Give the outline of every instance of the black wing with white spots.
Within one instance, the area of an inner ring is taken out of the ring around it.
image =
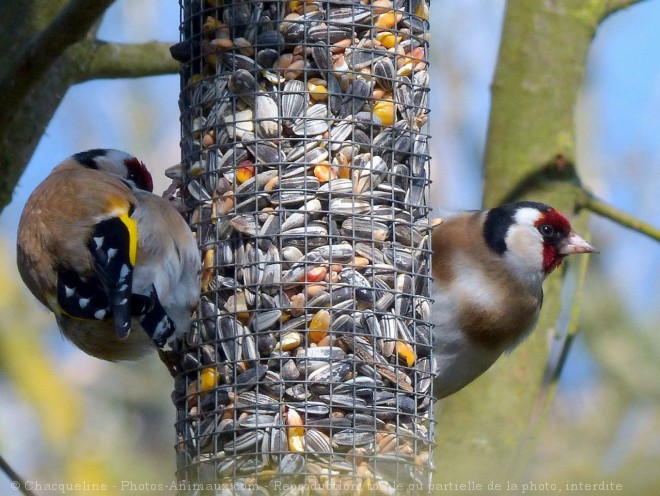
[[[114,317],[107,294],[101,281],[97,278],[85,279],[75,272],[62,270],[58,272],[58,302],[62,311],[68,316],[81,319],[94,320],[106,320]],[[159,300],[154,285],[150,289],[150,295],[134,294],[130,295],[129,308],[132,316],[137,317],[146,333],[152,338],[156,345],[162,348],[170,336],[174,333],[175,327]]]
[[[133,315],[139,317],[140,324],[145,331],[158,347],[162,348],[166,343],[168,338],[175,332],[175,326],[173,321],[169,318],[158,297],[155,287],[152,284],[150,296],[140,295],[133,294],[132,301]]]
[[[69,316],[82,319],[97,320],[106,320],[112,317],[112,313],[109,305],[109,301],[104,288],[98,279],[86,280],[81,278],[79,274],[75,272],[66,270],[58,271],[57,292],[58,303],[62,311]]]
[[[88,247],[92,255],[95,270],[105,290],[113,316],[116,334],[120,339],[128,336],[131,330],[131,315],[130,300],[132,287],[133,269],[130,258],[130,232],[122,220],[118,218],[111,218],[97,223],[92,237],[89,241]]]

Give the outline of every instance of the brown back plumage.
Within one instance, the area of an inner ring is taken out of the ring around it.
[[[440,291],[454,291],[460,282],[458,278],[471,268],[478,269],[483,275],[480,286],[474,289],[487,294],[492,304],[487,307],[482,302],[487,298],[481,298],[474,294],[468,294],[464,291],[455,291],[456,296],[457,312],[461,317],[457,323],[471,341],[482,346],[493,349],[512,346],[525,335],[525,331],[531,330],[537,319],[542,299],[542,292],[530,293],[512,274],[507,271],[502,261],[502,257],[488,248],[482,235],[484,216],[483,212],[471,212],[452,217],[434,229],[432,239],[433,259],[433,274]]]
[[[58,268],[52,265],[54,260],[66,267],[76,267],[81,275],[92,274],[92,262],[87,243],[95,224],[110,216],[108,212],[118,208],[127,211],[136,201],[130,189],[117,178],[97,170],[85,168],[68,159],[55,168],[49,176],[34,191],[29,198],[23,211],[17,236],[18,248],[17,254],[19,271],[25,283],[38,300],[50,308],[53,302],[46,300],[55,295],[57,280],[56,272]],[[40,287],[42,292],[36,290]]]

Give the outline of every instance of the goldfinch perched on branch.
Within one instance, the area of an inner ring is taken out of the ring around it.
[[[542,281],[570,254],[597,252],[595,248],[575,233],[566,217],[551,207],[535,202],[520,202],[482,211],[468,212],[451,217],[434,229],[432,240],[433,257],[432,264],[436,287],[433,311],[435,343],[434,351],[439,373],[434,383],[434,396],[443,398],[461,389],[486,371],[503,352],[512,350],[533,330],[537,322],[543,298]]]
[[[22,279],[36,298],[53,312],[61,332],[79,348],[92,356],[111,361],[137,359],[155,346],[161,348],[176,334],[181,335],[188,330],[192,311],[199,297],[200,259],[195,239],[184,219],[167,201],[151,193],[153,188],[152,177],[142,162],[127,153],[117,150],[95,149],[74,155],[58,165],[30,196],[22,214],[18,230],[17,263]]]

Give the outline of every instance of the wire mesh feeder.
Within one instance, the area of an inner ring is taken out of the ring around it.
[[[172,51],[182,62],[182,147],[192,220],[203,255],[202,296],[195,323],[184,343],[176,383],[178,476],[180,481],[212,481],[228,491],[251,493],[375,494],[418,493],[429,486],[432,437],[431,344],[429,285],[430,253],[426,199],[429,182],[426,126],[429,79],[427,70],[428,4],[420,0],[266,1],[183,0],[182,6],[182,42]]]

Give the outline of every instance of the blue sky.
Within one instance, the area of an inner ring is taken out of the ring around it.
[[[656,226],[660,225],[660,204],[657,197],[660,192],[660,141],[658,137],[660,122],[660,33],[657,28],[660,17],[660,1],[647,1],[607,19],[595,39],[590,53],[581,107],[587,107],[579,123],[578,159],[583,158],[588,172],[595,177],[593,188],[595,192],[613,204]],[[660,244],[598,218],[593,224],[595,235],[602,237],[608,244],[602,265],[612,284],[626,299],[633,314],[641,316],[641,320],[647,324],[657,321],[660,316],[660,277]]]

